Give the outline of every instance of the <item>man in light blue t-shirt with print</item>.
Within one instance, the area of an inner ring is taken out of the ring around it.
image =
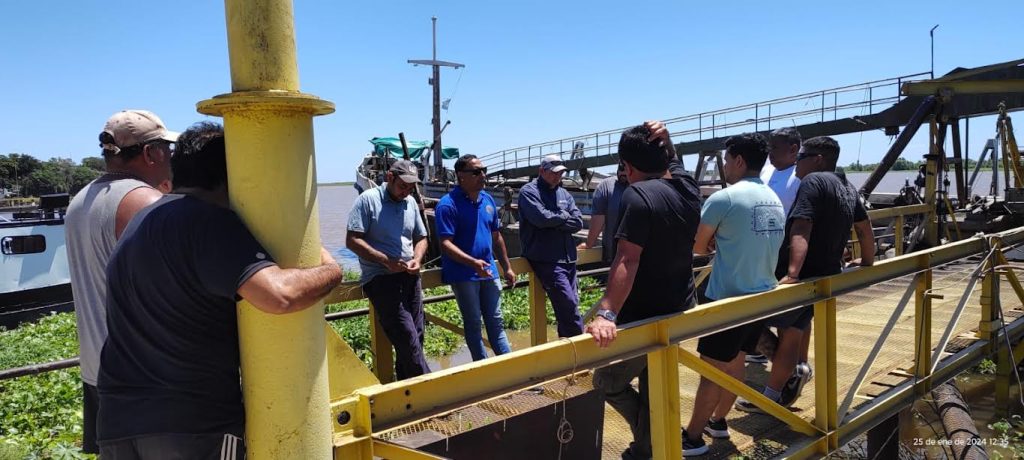
[[[708,254],[712,239],[717,249],[705,296],[710,301],[771,290],[777,285],[775,273],[779,250],[784,236],[785,215],[779,197],[758,178],[769,152],[768,143],[761,134],[744,134],[727,138],[724,171],[728,187],[709,196],[703,206],[693,249],[695,254]],[[704,432],[717,439],[728,439],[729,433],[725,418],[737,397],[702,376],[697,390],[691,419],[684,433],[683,446],[684,456],[702,455],[709,450],[702,437]],[[702,359],[741,381],[744,377],[744,356],[755,349],[762,326],[759,321],[699,338],[698,349]]]

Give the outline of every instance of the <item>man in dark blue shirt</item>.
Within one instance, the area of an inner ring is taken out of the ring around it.
[[[487,358],[481,335],[481,317],[492,349],[497,356],[511,351],[505,332],[500,306],[501,277],[495,259],[495,251],[505,270],[502,274],[509,286],[514,285],[516,276],[510,265],[503,237],[500,232],[501,223],[497,207],[492,197],[483,190],[486,180],[486,169],[475,155],[464,155],[457,160],[454,167],[459,184],[441,199],[435,209],[436,226],[442,253],[442,280],[451,285],[463,319],[466,341],[474,361]]]
[[[524,256],[528,261],[551,301],[556,318],[559,337],[571,337],[582,333],[582,319],[579,313],[576,268],[577,252],[573,234],[583,228],[582,214],[576,206],[572,195],[560,185],[566,168],[558,154],[544,157],[539,168],[539,177],[523,186],[519,191],[518,206],[520,217],[520,235]]]
[[[180,135],[172,161],[174,191],[138,213],[127,226],[111,256],[107,270],[108,288],[107,313],[108,337],[102,350],[98,389],[101,402],[97,430],[103,460],[149,458],[244,458],[244,412],[240,382],[236,302],[242,298],[264,312],[281,315],[311,307],[341,281],[342,271],[331,255],[321,248],[321,266],[305,269],[281,269],[229,207],[223,129],[217,124],[206,122],[193,126]]]

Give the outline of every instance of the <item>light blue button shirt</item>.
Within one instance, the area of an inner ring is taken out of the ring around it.
[[[347,227],[348,231],[360,232],[364,234],[364,238],[370,246],[388,256],[408,260],[413,257],[413,241],[426,236],[425,226],[418,210],[418,206],[413,197],[409,196],[400,201],[393,200],[387,192],[385,183],[379,187],[365,191],[357,198],[350,213]],[[386,267],[378,263],[360,257],[361,278],[360,283],[365,284],[377,275],[389,273]]]
[[[769,290],[778,285],[774,275],[780,247],[784,237],[785,216],[782,204],[776,194],[758,178],[745,178],[740,181],[708,197],[703,206],[701,214],[701,224],[715,228],[716,251],[706,293],[707,297],[714,300]]]

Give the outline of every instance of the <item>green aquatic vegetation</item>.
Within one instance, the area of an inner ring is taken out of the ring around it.
[[[81,452],[82,393],[79,369],[71,368],[38,375],[0,381],[0,460],[15,459],[73,459],[94,457]],[[14,330],[0,330],[0,370],[69,358],[79,354],[74,313],[52,315]],[[369,316],[363,316],[331,322],[332,328],[346,340],[360,358],[371,368],[374,362],[371,350]],[[526,289],[502,291],[502,309],[506,328],[512,330],[527,329],[530,323],[528,293]],[[427,324],[424,350],[428,356],[437,357],[451,354],[465,343],[462,337],[437,325]],[[463,323],[457,304],[453,299],[424,306],[429,313],[461,327]],[[590,278],[581,278],[580,309],[585,312],[600,296],[603,291],[599,289],[584,289],[597,284]],[[327,305],[326,312],[334,312],[363,308],[369,304],[364,300]],[[450,288],[443,286],[425,290],[424,297],[451,294]],[[548,301],[546,319],[548,325],[556,322]]]
[[[58,371],[0,381],[0,459],[13,458],[50,458],[59,459],[92,458],[81,452],[82,411],[81,407],[82,391],[78,368],[71,368]],[[73,357],[78,354],[78,348],[74,313],[63,313],[46,317],[38,322],[13,330],[0,330],[0,368],[5,369]]]

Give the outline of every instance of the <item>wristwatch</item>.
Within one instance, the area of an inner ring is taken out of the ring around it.
[[[611,310],[605,309],[600,309],[594,314],[611,322],[616,322],[617,314]]]

